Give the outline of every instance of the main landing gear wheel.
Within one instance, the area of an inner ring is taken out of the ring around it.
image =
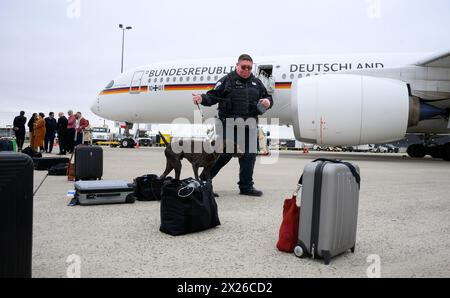
[[[426,149],[424,145],[420,144],[413,144],[408,147],[407,152],[410,157],[417,158],[423,158],[426,154]]]
[[[448,161],[450,161],[450,142],[448,143],[447,143],[441,147],[441,155],[443,159],[443,160]]]

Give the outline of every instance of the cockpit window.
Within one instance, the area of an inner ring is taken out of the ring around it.
[[[113,87],[114,84],[114,80],[113,80],[104,88],[108,88],[106,89]]]

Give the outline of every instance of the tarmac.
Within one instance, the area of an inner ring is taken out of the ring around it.
[[[160,202],[138,202],[131,204],[69,207],[67,193],[74,185],[63,176],[48,176],[34,198],[33,254],[32,271],[33,277],[70,277],[75,259],[79,261],[80,277],[98,277],[239,278],[365,277],[375,272],[384,277],[450,277],[450,163],[429,158],[412,160],[403,153],[393,154],[304,152],[296,151],[273,151],[271,156],[258,156],[254,175],[255,187],[264,191],[264,195],[258,198],[239,195],[237,183],[239,170],[238,159],[233,159],[213,181],[215,191],[221,196],[217,200],[221,225],[203,232],[175,237],[160,232]],[[276,247],[284,200],[290,198],[305,165],[319,157],[339,158],[359,164],[361,172],[361,183],[356,251],[335,257],[327,267],[319,260],[297,258],[291,253],[279,252]],[[118,179],[132,182],[133,178],[146,174],[161,174],[166,166],[163,148],[145,147],[138,149],[104,148],[104,179]],[[183,161],[182,178],[193,177],[192,167],[187,161]],[[35,190],[47,172],[35,171],[34,178]]]

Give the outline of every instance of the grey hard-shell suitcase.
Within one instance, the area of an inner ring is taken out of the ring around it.
[[[134,203],[135,201],[133,184],[125,181],[117,180],[102,180],[98,181],[79,181],[75,182],[75,198],[80,205],[114,204],[121,203]]]
[[[78,145],[75,150],[75,180],[93,180],[100,179],[103,175],[103,149],[99,146],[94,146]]]
[[[325,264],[329,264],[332,257],[336,256],[350,250],[354,253],[356,241],[357,223],[360,180],[359,167],[347,162],[325,159],[319,159],[305,166],[302,178],[299,183],[302,187],[301,198],[301,205],[299,229],[299,241],[294,250],[295,255],[299,257],[311,257],[324,259]]]
[[[0,152],[0,278],[32,278],[32,254],[33,210],[33,160],[28,156],[21,153],[14,153]]]

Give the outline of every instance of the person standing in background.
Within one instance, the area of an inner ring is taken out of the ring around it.
[[[89,126],[89,122],[87,119],[83,118],[81,112],[77,112],[75,118],[76,116],[76,145],[84,144],[83,143],[83,138],[84,130]]]
[[[46,153],[52,153],[55,137],[57,126],[57,122],[55,118],[54,117],[54,113],[50,111],[49,116],[50,117],[45,118],[45,125],[46,129],[45,140],[44,148]]]
[[[46,132],[45,119],[44,120],[45,114],[43,113],[39,113],[39,117],[35,120],[33,133],[35,150],[38,151],[43,152],[44,150],[44,140]]]
[[[75,136],[76,132],[75,130],[76,124],[76,119],[74,115],[72,110],[69,110],[68,113],[68,119],[66,145],[67,143],[66,152],[67,150],[70,154],[73,153],[74,149]]]
[[[65,155],[67,146],[66,144],[67,136],[67,129],[68,121],[63,112],[59,112],[58,116],[59,116],[57,124],[57,131],[58,135],[59,147],[60,151],[58,155]]]
[[[13,122],[13,128],[15,133],[17,144],[18,152],[22,151],[25,138],[25,126],[27,119],[24,115],[25,115],[25,111],[21,111],[19,116],[16,116]]]
[[[30,147],[34,149],[35,148],[34,139],[34,132],[33,134],[34,128],[34,124],[38,116],[37,117],[37,113],[33,113],[29,121],[28,122],[27,126],[29,127],[29,135]]]

